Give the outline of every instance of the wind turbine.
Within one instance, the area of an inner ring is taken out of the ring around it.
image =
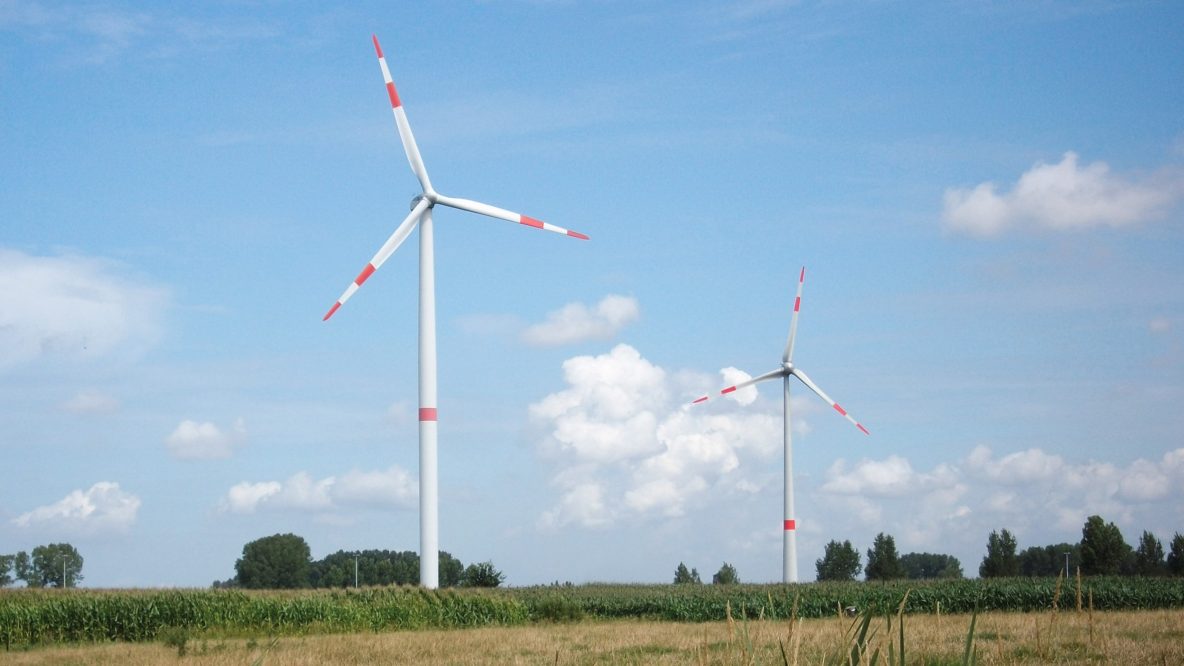
[[[441,195],[433,188],[416,143],[377,37],[372,36],[398,132],[412,170],[421,185],[421,193],[412,199],[411,211],[322,319],[327,321],[397,249],[418,225],[420,236],[419,293],[419,462],[420,502],[420,586],[431,589],[438,588],[437,390],[434,274],[433,207],[439,204],[585,240],[588,236],[526,216],[480,202]]]
[[[766,380],[781,378],[783,385],[784,496],[783,551],[783,583],[798,582],[796,547],[796,520],[794,512],[793,493],[790,393],[790,377],[795,377],[865,434],[870,434],[867,429],[824,392],[799,368],[792,361],[805,272],[804,266],[800,274],[787,343],[783,353],[780,367],[776,369],[735,385],[724,388],[719,393],[725,395]],[[692,404],[706,402],[710,396],[706,395],[694,400]]]

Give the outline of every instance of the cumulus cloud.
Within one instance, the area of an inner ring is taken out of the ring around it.
[[[86,359],[99,357],[121,351],[139,351],[155,343],[160,333],[160,318],[168,299],[165,290],[122,277],[114,265],[98,259],[75,256],[42,257],[0,248],[0,369],[45,358]]]
[[[641,314],[636,298],[609,294],[593,307],[580,303],[571,303],[548,314],[544,322],[527,327],[522,334],[523,340],[529,344],[539,346],[557,346],[595,340],[610,340],[625,326],[637,320]]]
[[[170,435],[166,437],[165,442],[171,453],[178,459],[203,460],[228,458],[245,442],[247,434],[244,419],[238,418],[230,430],[224,431],[212,422],[199,423],[191,420],[183,420]]]
[[[605,527],[621,519],[680,515],[714,489],[750,493],[753,482],[740,469],[746,459],[767,459],[780,449],[780,414],[750,403],[746,409],[731,401],[688,407],[689,399],[714,380],[689,373],[670,373],[646,360],[632,347],[621,343],[604,355],[571,357],[562,367],[567,387],[529,406],[532,419],[544,432],[539,450],[558,466],[552,483],[560,489],[561,500],[540,517],[541,527],[560,527],[571,524],[587,527]]]
[[[99,391],[87,390],[79,393],[61,405],[63,410],[80,415],[97,415],[110,414],[119,410],[120,402],[115,397]]]
[[[1095,514],[1129,523],[1139,507],[1156,503],[1184,501],[1184,448],[1168,452],[1158,460],[1137,459],[1126,466],[1094,461],[1074,462],[1036,448],[996,456],[989,447],[978,446],[959,462],[938,464],[928,472],[915,470],[908,460],[894,454],[880,460],[865,459],[852,466],[840,459],[829,468],[819,491],[867,525],[884,529],[885,507],[898,509],[888,527],[906,534],[912,543],[939,544],[941,536],[993,529],[1001,524],[1021,533],[1030,528],[1044,530],[1050,525],[1062,531],[1078,531],[1087,516]]]
[[[249,514],[261,510],[285,510],[324,514],[329,514],[352,507],[369,508],[411,508],[418,502],[418,485],[407,471],[396,465],[386,470],[363,471],[352,470],[342,475],[315,479],[306,472],[298,472],[284,481],[241,482],[230,488],[221,503],[221,510],[234,513]]]
[[[1000,193],[997,183],[985,182],[971,188],[950,188],[944,194],[943,220],[948,229],[979,236],[994,236],[1012,228],[1024,226],[1057,230],[1068,230],[1102,226],[1123,227],[1162,217],[1184,193],[1184,178],[1178,171],[1167,169],[1148,176],[1130,178],[1114,173],[1106,163],[1099,161],[1079,167],[1077,153],[1067,152],[1058,164],[1038,163],[1022,175],[1011,190]]]
[[[141,503],[136,495],[123,491],[117,482],[97,482],[87,490],[74,490],[57,502],[36,508],[15,518],[12,523],[19,528],[82,536],[107,533],[126,533],[134,523]]]

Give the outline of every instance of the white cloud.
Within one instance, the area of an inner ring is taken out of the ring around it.
[[[617,295],[607,295],[594,308],[581,303],[570,303],[555,311],[550,312],[544,322],[527,327],[522,335],[524,341],[531,345],[544,346],[556,346],[594,340],[610,340],[625,326],[637,320],[640,315],[639,305],[635,298]]]
[[[136,495],[122,491],[116,482],[98,482],[86,491],[74,490],[58,502],[36,508],[19,516],[11,522],[18,527],[81,536],[113,532],[126,533],[135,522],[141,502]]]
[[[122,351],[139,351],[155,343],[160,333],[160,318],[168,299],[164,289],[140,284],[118,275],[114,266],[101,260],[76,256],[40,257],[0,248],[0,369],[45,358],[90,359]]]
[[[744,408],[731,401],[689,407],[686,401],[710,379],[687,373],[669,373],[645,360],[636,349],[620,343],[605,355],[572,357],[562,365],[568,388],[545,397],[530,407],[531,416],[546,432],[539,449],[559,466],[553,482],[563,493],[556,506],[544,513],[539,523],[546,528],[573,524],[589,527],[604,527],[624,518],[680,515],[714,489],[751,494],[753,480],[741,468],[745,459],[766,459],[780,450],[780,416],[753,403]]]
[[[262,510],[287,510],[320,514],[333,514],[349,508],[390,507],[407,508],[415,506],[418,500],[418,486],[414,478],[405,470],[396,465],[386,470],[364,471],[352,470],[340,476],[330,476],[317,480],[306,472],[298,472],[284,481],[242,482],[230,488],[221,503],[222,511],[247,514]]]
[[[852,468],[840,459],[828,471],[820,491],[848,514],[874,529],[903,533],[915,547],[961,538],[963,534],[988,531],[1003,525],[1020,535],[1051,528],[1070,533],[1078,531],[1087,516],[1095,514],[1129,525],[1142,507],[1158,503],[1178,503],[1184,500],[1184,448],[1170,451],[1157,461],[1138,459],[1125,466],[1093,461],[1074,463],[1036,448],[996,457],[990,449],[980,445],[958,464],[941,463],[928,472],[916,471],[904,457],[891,455],[882,460],[863,460]]]
[[[235,450],[246,441],[246,429],[244,420],[239,417],[229,431],[224,431],[210,421],[200,423],[190,420],[183,420],[164,441],[175,458],[203,460],[229,458]]]
[[[979,236],[993,236],[1015,227],[1027,226],[1058,230],[1068,230],[1099,226],[1122,227],[1162,217],[1184,192],[1184,177],[1177,171],[1166,169],[1152,175],[1132,179],[1113,173],[1106,163],[1100,161],[1079,167],[1076,153],[1067,152],[1059,164],[1038,163],[1021,176],[1011,191],[1000,194],[994,182],[984,182],[973,188],[950,188],[944,194],[943,220],[948,229]]]
[[[85,415],[93,414],[98,415],[115,413],[120,407],[119,400],[107,393],[91,390],[81,392],[62,404],[62,409],[76,414]]]

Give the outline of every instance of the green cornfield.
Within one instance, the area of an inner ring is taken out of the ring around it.
[[[371,588],[324,591],[162,590],[0,590],[0,644],[9,649],[61,642],[151,641],[165,630],[183,630],[197,635],[259,636],[516,625],[558,618],[643,619],[689,622],[721,621],[727,616],[771,619],[788,618],[795,605],[798,618],[833,616],[840,607],[854,606],[861,611],[892,613],[909,590],[905,613],[969,613],[975,610],[1029,612],[1053,608],[1074,609],[1077,603],[1077,581],[1050,579],[974,579],[968,580],[741,585],[562,585],[494,590],[461,590],[427,591],[412,587]],[[1100,611],[1184,608],[1184,578],[1085,578],[1080,587],[1081,603]]]
[[[232,590],[104,591],[72,590],[0,590],[0,642],[6,649],[55,642],[134,641],[154,640],[163,629],[178,628],[198,634],[221,635],[279,635],[431,628],[449,628],[522,624],[530,617],[523,603],[507,595],[468,591],[428,591],[410,587],[392,587],[355,590],[254,592]]]

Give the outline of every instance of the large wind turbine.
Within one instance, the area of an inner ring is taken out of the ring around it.
[[[735,385],[724,388],[719,393],[725,395],[740,389],[766,380],[781,378],[783,385],[784,496],[783,551],[783,583],[798,582],[796,547],[796,520],[794,512],[793,493],[790,394],[790,377],[795,377],[865,434],[870,434],[867,429],[825,393],[799,368],[792,362],[805,270],[803,266],[800,274],[787,343],[782,358],[780,367],[776,369]],[[705,395],[695,400],[692,404],[704,403],[711,396]]]
[[[328,320],[397,249],[418,225],[420,232],[419,297],[419,472],[420,494],[420,585],[426,588],[438,588],[437,404],[437,382],[432,208],[439,204],[585,240],[587,236],[520,214],[479,202],[442,195],[433,188],[417,146],[378,40],[374,35],[373,41],[398,131],[412,170],[421,185],[421,193],[411,201],[411,211],[322,319]]]

